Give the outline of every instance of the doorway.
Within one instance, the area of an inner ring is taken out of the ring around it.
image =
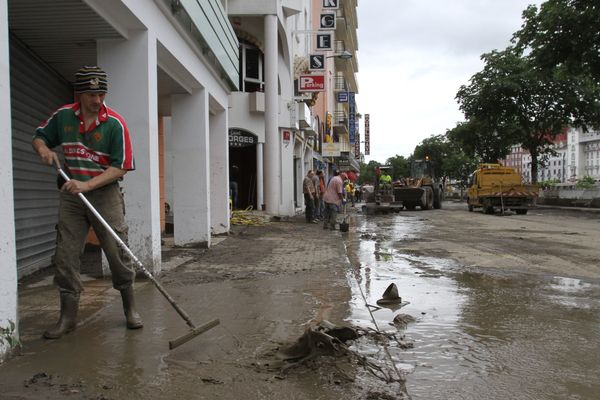
[[[229,136],[229,170],[230,182],[235,182],[237,185],[237,204],[232,203],[233,208],[241,209],[245,209],[252,205],[252,209],[257,209],[256,188],[257,179],[256,156],[257,137],[249,132],[242,131],[238,129],[230,129]],[[232,190],[230,185],[230,198],[232,195]]]

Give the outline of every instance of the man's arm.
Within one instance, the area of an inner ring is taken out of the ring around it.
[[[35,138],[32,142],[32,147],[40,157],[42,162],[47,165],[55,165],[58,169],[60,166],[60,162],[58,156],[55,152],[48,148],[44,140],[40,138]]]
[[[85,182],[76,180],[71,180],[63,185],[61,189],[63,191],[67,191],[74,194],[83,193],[102,187],[115,181],[123,177],[128,172],[125,170],[110,166],[101,174]]]

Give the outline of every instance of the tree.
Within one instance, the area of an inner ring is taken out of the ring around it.
[[[444,172],[444,175],[450,179],[459,180],[463,182],[467,180],[468,176],[473,172],[479,163],[479,159],[466,155],[459,144],[449,139],[448,142],[448,149],[447,156],[443,159],[442,168]]]
[[[458,123],[455,128],[448,130],[446,135],[451,143],[455,143],[465,155],[476,162],[495,163],[510,153],[510,148],[517,139],[512,137],[514,132],[503,132],[502,134],[494,127],[486,124],[476,118],[473,118],[467,121]]]
[[[559,88],[564,89],[554,93],[556,101],[563,104],[571,119],[572,124],[584,128],[600,126],[600,37],[597,30],[600,25],[600,6],[597,0],[547,0],[539,9],[535,6],[529,6],[523,13],[523,27],[513,35],[513,41],[520,52],[528,52],[533,62],[534,68],[549,79],[565,82]]]
[[[371,160],[368,164],[360,163],[360,171],[359,182],[361,185],[366,184],[373,184],[374,182],[375,176],[374,172],[376,167],[382,166],[381,164],[375,160]]]
[[[569,81],[554,79],[536,68],[533,57],[522,55],[522,50],[510,45],[504,51],[494,51],[481,55],[485,63],[483,70],[475,74],[468,85],[462,85],[456,96],[463,112],[468,120],[476,120],[489,127],[495,127],[494,132],[501,137],[507,137],[508,142],[519,144],[530,153],[532,159],[531,170],[533,181],[537,182],[538,160],[541,155],[551,151],[549,146],[556,135],[571,122],[571,114],[563,102],[557,100],[557,93],[567,93]]]
[[[386,160],[386,165],[392,165],[392,178],[397,179],[403,177],[409,176],[410,172],[410,160],[403,156],[397,155]]]
[[[523,27],[513,35],[513,41],[519,48],[530,50],[532,56],[539,67],[547,71],[553,70],[557,68],[562,69],[572,75],[588,75],[597,81],[600,77],[600,38],[597,27],[600,26],[600,8],[597,0],[547,0],[538,10],[537,6],[531,5],[523,12]]]
[[[413,159],[425,159],[427,156],[433,163],[434,172],[437,177],[441,177],[445,175],[443,168],[443,163],[448,154],[448,143],[445,135],[433,135],[425,139],[420,144],[415,147],[412,155]]]

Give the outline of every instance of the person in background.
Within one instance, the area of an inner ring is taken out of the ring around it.
[[[322,211],[320,206],[322,194],[321,190],[319,174],[322,174],[322,171],[318,170],[312,177],[313,184],[315,188],[314,207],[314,213],[313,218],[316,220],[322,220]]]
[[[346,200],[351,202],[353,207],[355,206],[354,201],[354,190],[352,182],[349,180],[347,180],[346,185]]]
[[[229,174],[229,182],[230,196],[232,203],[232,208],[237,210],[238,204],[238,185],[239,167],[234,164],[230,167]]]
[[[324,204],[323,197],[325,193],[326,187],[325,180],[324,171],[320,170],[318,171],[319,183],[319,188],[320,196],[319,200],[320,206],[320,216],[322,220],[324,218],[324,214],[325,206]]]
[[[335,170],[333,176],[330,180],[324,195],[323,198],[325,206],[325,215],[323,229],[328,229],[335,230],[338,210],[344,201],[343,186],[344,188],[343,180],[347,179],[346,174],[342,173],[340,176],[339,171]]]
[[[387,189],[391,188],[392,179],[390,175],[389,176],[386,172],[382,172],[380,178],[380,184],[383,189]]]
[[[120,291],[128,329],[137,329],[144,326],[135,308],[133,284],[135,275],[130,259],[114,238],[104,227],[77,195],[84,192],[87,199],[126,244],[128,228],[126,223],[124,202],[118,182],[127,172],[135,169],[135,165],[129,131],[123,118],[104,103],[108,86],[106,73],[97,66],[85,66],[76,73],[74,86],[77,102],[63,106],[53,113],[50,118],[38,127],[32,141],[32,146],[44,164],[60,167],[60,161],[53,148],[61,145],[65,158],[64,170],[70,178],[69,182],[59,181],[60,195],[58,215],[57,242],[54,259],[55,271],[54,281],[60,292],[60,316],[55,326],[43,333],[46,339],[56,339],[76,329],[80,295],[83,289],[80,273],[80,256],[83,251],[90,224],[94,229],[108,260],[114,288]]]
[[[316,192],[314,184],[312,178],[314,175],[314,170],[309,170],[306,176],[303,181],[303,190],[305,206],[305,215],[306,223],[318,223],[314,218],[314,209]]]

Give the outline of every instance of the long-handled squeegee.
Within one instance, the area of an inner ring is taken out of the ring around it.
[[[169,341],[169,349],[173,349],[216,326],[220,323],[219,319],[215,319],[200,326],[196,326],[188,315],[175,301],[167,292],[161,284],[156,279],[151,272],[147,270],[139,260],[128,247],[114,231],[110,225],[106,221],[92,205],[82,193],[77,193],[78,196],[117,242],[120,247],[125,250],[134,263],[142,272],[155,286],[184,320],[191,329],[188,333],[173,340]],[[57,168],[61,176],[68,182],[70,179],[66,173],[61,168]]]

